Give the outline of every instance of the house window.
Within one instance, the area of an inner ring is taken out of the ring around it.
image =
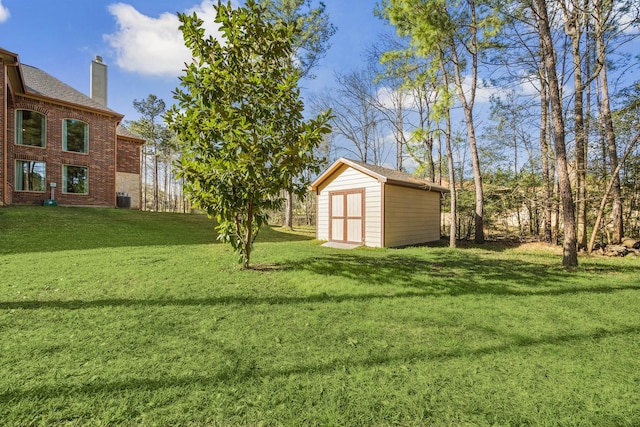
[[[44,192],[46,189],[46,164],[43,162],[17,160],[16,163],[16,185],[15,187],[16,191],[35,192]]]
[[[20,145],[25,145],[39,147],[45,147],[46,141],[46,117],[42,114],[34,111],[26,110],[16,110],[16,143]]]
[[[63,192],[71,194],[88,194],[88,172],[87,167],[64,165],[63,168]]]
[[[69,119],[65,119],[63,122],[63,150],[68,151],[82,153],[88,153],[88,124],[79,120]]]

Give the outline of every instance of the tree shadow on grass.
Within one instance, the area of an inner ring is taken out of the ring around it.
[[[300,271],[339,282],[346,280],[351,285],[362,287],[364,292],[329,293],[322,291],[309,295],[294,295],[286,294],[271,296],[225,295],[201,298],[149,298],[131,299],[121,298],[90,300],[62,300],[0,301],[0,309],[59,309],[78,310],[90,308],[115,307],[209,306],[224,305],[257,305],[262,304],[279,305],[328,303],[382,299],[477,295],[518,296],[548,296],[572,294],[603,294],[629,290],[640,290],[640,284],[617,284],[611,282],[611,274],[623,274],[632,277],[640,277],[640,265],[618,265],[602,264],[595,266],[585,266],[581,271],[569,272],[558,266],[519,260],[488,259],[467,251],[431,251],[428,258],[401,251],[375,251],[362,250],[353,252],[340,251],[278,264],[268,264],[257,266],[258,270],[278,274]]]
[[[398,368],[402,364],[425,362],[431,360],[443,361],[464,358],[477,358],[487,355],[511,352],[519,348],[535,348],[540,346],[555,345],[561,346],[640,333],[640,326],[627,326],[618,328],[598,329],[584,333],[551,335],[538,337],[505,336],[503,343],[475,348],[459,347],[448,349],[432,349],[428,347],[418,350],[401,352],[400,354],[369,354],[365,356],[344,358],[314,363],[301,361],[293,366],[280,368],[274,367],[259,368],[265,361],[258,361],[250,357],[242,359],[241,354],[235,350],[225,351],[232,359],[226,367],[223,363],[218,372],[206,375],[194,373],[181,376],[168,376],[160,378],[95,379],[87,383],[71,385],[59,384],[23,388],[15,385],[0,394],[0,402],[15,402],[21,400],[28,400],[64,397],[65,398],[111,394],[122,396],[123,391],[150,391],[165,390],[177,387],[193,387],[194,385],[219,389],[220,385],[237,386],[255,380],[276,379],[285,379],[295,375],[327,375],[333,373],[348,372],[352,369],[368,369],[380,367]]]
[[[404,284],[405,290],[392,292],[382,289],[375,290],[377,283],[370,281],[372,275],[362,278],[369,281],[361,285],[370,287],[367,293],[344,293],[331,295],[325,292],[308,295],[251,296],[241,295],[229,295],[216,297],[198,298],[135,299],[115,298],[91,300],[36,300],[4,301],[0,302],[0,310],[35,310],[46,309],[81,310],[99,308],[129,308],[176,307],[223,306],[236,305],[240,306],[253,305],[287,305],[332,304],[346,302],[364,302],[374,300],[388,300],[406,298],[429,298],[445,296],[480,295],[515,296],[555,296],[571,294],[605,294],[630,290],[640,292],[640,285],[617,285],[592,283],[583,286],[567,285],[560,282],[557,286],[549,286],[542,284],[538,286],[530,284],[520,287],[505,285],[498,282],[479,284],[471,280],[461,283],[437,283],[433,280],[411,280]],[[400,282],[394,285],[402,285],[403,275],[399,274]]]
[[[292,262],[289,267],[295,270],[307,271],[317,275],[350,280],[355,283],[370,287],[385,286],[397,286],[421,291],[427,294],[440,295],[490,294],[499,295],[549,295],[579,292],[608,292],[620,289],[640,289],[640,285],[616,287],[610,283],[609,273],[640,274],[640,266],[601,266],[597,271],[569,272],[560,267],[534,262],[493,259],[489,259],[464,251],[441,251],[430,253],[428,259],[405,253],[388,251],[374,256],[361,253],[333,253]],[[603,280],[594,280],[594,276]],[[584,279],[577,284],[580,278]]]

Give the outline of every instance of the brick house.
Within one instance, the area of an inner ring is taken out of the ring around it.
[[[91,96],[87,96],[58,80],[40,69],[20,63],[18,55],[0,48],[0,206],[13,205],[40,205],[53,194],[58,205],[116,207],[119,200],[130,201],[130,208],[139,209],[141,205],[140,149],[144,141],[119,125],[124,116],[106,107],[107,82],[106,67],[98,56],[91,64]],[[127,193],[129,198],[117,198],[118,193]]]

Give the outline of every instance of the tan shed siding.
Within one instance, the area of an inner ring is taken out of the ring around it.
[[[383,184],[380,183],[375,179],[371,186],[366,189],[365,198],[365,218],[366,222],[365,227],[365,245],[371,247],[382,247],[382,202],[381,197],[382,193],[381,189]]]
[[[386,206],[385,219],[385,246],[390,247],[416,244],[439,240],[440,236],[440,193],[392,185],[387,185],[385,189]]]
[[[329,240],[329,192],[361,189],[365,189],[365,236],[364,245],[372,247],[381,247],[381,185],[376,179],[345,165],[339,169],[320,186],[320,193],[318,197],[318,216],[316,225],[317,229],[316,235],[319,240]]]
[[[329,193],[328,191],[321,191],[316,200],[317,206],[316,231],[316,238],[319,240],[328,240],[329,238]]]

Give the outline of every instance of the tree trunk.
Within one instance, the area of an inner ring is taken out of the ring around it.
[[[585,83],[585,94],[586,100],[585,115],[586,119],[584,124],[585,144],[584,148],[585,168],[587,168],[589,146],[590,130],[591,106],[592,99],[591,94],[592,81],[594,80],[594,76],[591,75],[591,64],[593,52],[592,41],[591,37],[587,36],[585,39],[585,74],[588,79]],[[590,28],[590,19],[588,15],[585,20],[585,34],[589,35],[591,31]],[[587,197],[587,189],[586,178],[585,181],[585,188],[584,192],[585,204],[585,224],[587,219],[586,215],[588,208],[586,199]],[[584,10],[588,10],[590,2],[590,0],[584,0]]]
[[[442,134],[438,133],[437,138],[437,143],[438,165],[438,171],[436,183],[441,184],[442,182],[442,169],[443,165],[442,158],[442,140],[441,135]],[[435,165],[433,159],[433,155],[431,158],[431,163],[433,166],[433,171],[431,172],[434,176],[434,179],[436,179],[435,170]]]
[[[402,93],[400,90],[398,93],[398,104],[396,114],[396,124],[395,126],[397,135],[396,160],[396,167],[398,171],[402,171],[403,166],[404,138],[403,106],[403,98]]]
[[[169,161],[165,160],[163,163],[164,175],[164,183],[163,188],[164,186],[163,205],[163,211],[166,212],[170,210],[171,196],[169,181],[170,170]]]
[[[158,180],[159,182],[158,175],[158,159],[157,146],[156,144],[154,155],[154,201],[153,199],[154,207],[154,211],[158,213],[158,202],[159,196],[158,185],[159,187]],[[156,143],[157,145],[157,140]]]
[[[575,167],[576,181],[576,208],[577,230],[577,243],[578,247],[586,248],[587,242],[587,192],[586,188],[587,162],[586,152],[587,144],[587,136],[584,115],[584,106],[583,102],[585,86],[582,70],[582,59],[581,42],[584,32],[583,28],[587,21],[583,17],[588,6],[588,0],[585,0],[584,11],[576,0],[570,1],[568,7],[564,0],[558,3],[564,12],[565,32],[571,40],[571,51],[573,62],[574,90],[575,153],[576,163]]]
[[[560,96],[560,88],[557,76],[555,55],[547,10],[546,0],[533,0],[533,11],[537,18],[539,34],[543,48],[541,56],[544,60],[546,72],[549,84],[549,94],[552,111],[552,123],[554,131],[554,143],[556,155],[556,164],[559,189],[562,206],[564,239],[562,264],[567,267],[578,266],[574,203],[567,161],[565,139],[565,135],[562,100]]]
[[[601,93],[602,111],[602,122],[604,135],[606,142],[610,168],[612,173],[613,183],[611,193],[613,198],[612,215],[613,224],[612,243],[619,244],[623,236],[623,214],[620,179],[618,165],[617,147],[609,97],[606,61],[605,30],[604,20],[606,21],[604,7],[602,0],[597,0],[594,2],[595,10],[595,22],[594,29],[598,62],[600,66],[599,69],[599,85]],[[614,172],[617,168],[618,172]]]
[[[457,197],[455,185],[455,175],[453,167],[453,159],[451,156],[452,152],[451,151],[450,136],[446,139],[448,158],[448,166],[449,172],[448,176],[450,183],[449,187],[450,191],[450,226],[449,247],[454,248],[456,247],[457,235]]]
[[[572,43],[572,51],[574,70],[574,104],[575,138],[576,174],[576,190],[577,198],[576,202],[577,216],[577,243],[578,247],[586,248],[587,242],[587,234],[586,171],[587,170],[585,149],[586,147],[586,139],[583,102],[584,88],[581,65],[581,61],[580,40],[582,33],[579,28],[580,24],[576,15],[571,26],[567,25]]]
[[[142,210],[147,210],[147,159],[145,147],[143,146],[141,150],[141,155],[142,159],[141,163],[142,169],[142,177],[141,181],[142,187]]]
[[[285,227],[290,230],[293,230],[293,214],[294,196],[291,191],[285,191]]]
[[[247,208],[247,221],[244,239],[243,246],[244,244],[243,263],[243,268],[248,270],[250,263],[251,250],[253,241],[252,227],[253,217],[253,203],[250,202]]]
[[[541,115],[540,138],[542,169],[542,179],[544,194],[544,199],[543,203],[544,209],[544,241],[548,243],[552,243],[552,209],[553,187],[552,175],[550,173],[550,167],[549,163],[550,155],[549,135],[548,131],[549,125],[548,121],[549,117],[548,96],[547,84],[544,69],[544,64],[541,64],[540,74],[541,94]]]
[[[451,44],[453,60],[455,68],[455,76],[458,93],[462,103],[466,125],[474,176],[475,200],[474,225],[475,226],[474,243],[484,243],[485,239],[483,218],[484,208],[484,202],[482,178],[479,160],[475,131],[475,126],[473,116],[473,109],[477,80],[477,50],[472,49],[472,79],[470,95],[468,100],[465,94],[462,79],[462,71],[455,45],[452,40]],[[472,38],[475,42],[475,33]]]
[[[627,148],[621,161],[613,172],[601,201],[596,220],[587,248],[588,253],[592,252],[595,241],[603,215],[605,206],[610,193],[612,190],[615,183],[615,177],[631,152],[640,139],[640,132],[638,132]]]
[[[454,248],[456,247],[457,230],[457,198],[455,182],[455,173],[451,143],[451,138],[452,134],[451,125],[450,109],[448,106],[445,113],[445,123],[446,129],[445,140],[447,156],[448,172],[450,195],[450,226],[449,247]],[[444,87],[448,89],[449,81],[444,63],[444,56],[442,51],[440,51],[440,65],[443,76]]]

